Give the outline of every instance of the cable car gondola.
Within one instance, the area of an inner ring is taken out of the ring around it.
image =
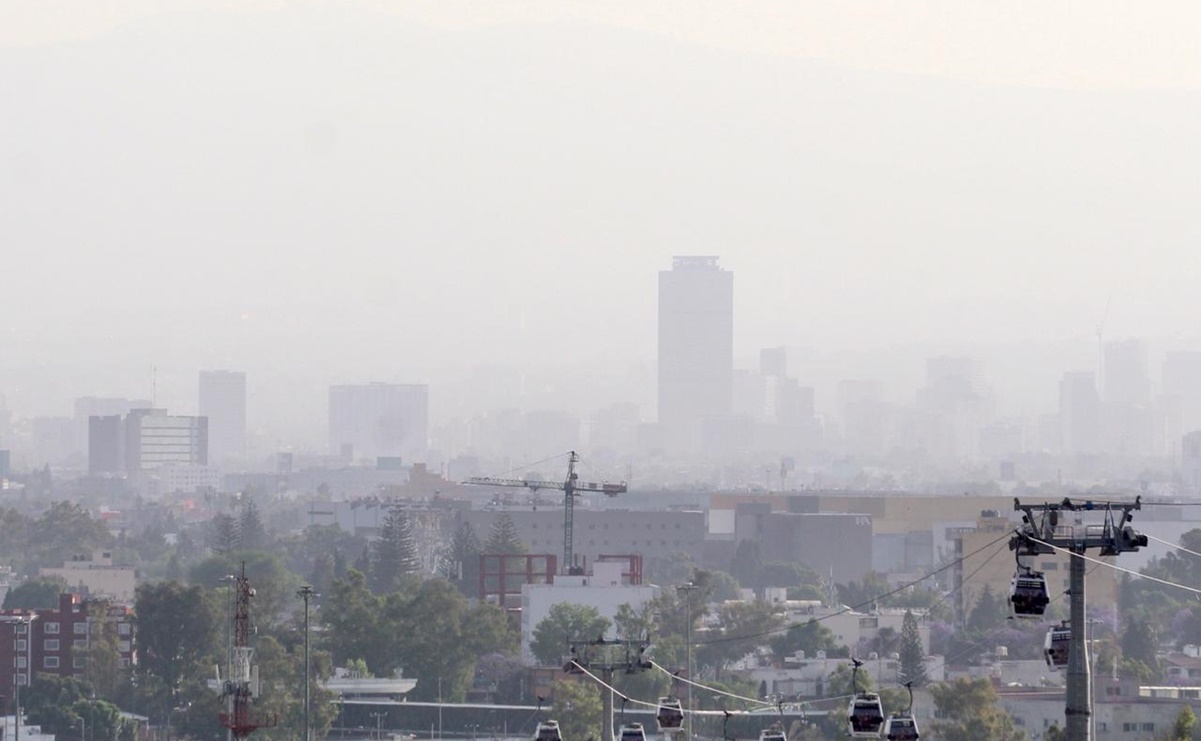
[[[874,738],[878,739],[885,720],[882,704],[878,694],[870,692],[857,692],[857,673],[863,662],[852,658],[853,665],[852,680],[852,688],[857,693],[852,698],[848,707],[848,730],[851,738]]]
[[[1071,628],[1067,620],[1052,628],[1047,633],[1044,644],[1044,654],[1048,666],[1053,672],[1067,666],[1071,641]]]
[[[1014,555],[1017,562],[1017,568],[1011,581],[1009,597],[1009,601],[1014,616],[1022,618],[1035,618],[1043,615],[1050,600],[1044,574],[1023,565]]]
[[[904,712],[894,713],[886,722],[884,728],[884,738],[888,741],[918,741],[920,735],[917,723],[912,713],[913,695],[911,683],[906,683],[906,687],[909,691],[909,706]]]
[[[534,741],[563,741],[557,720],[547,720],[539,723],[535,732]]]
[[[619,741],[646,741],[645,732],[641,723],[635,722],[620,726]]]
[[[659,699],[656,717],[659,732],[672,732],[682,730],[684,716],[680,700],[673,696],[666,696]]]
[[[762,729],[759,736],[759,741],[788,741],[785,732],[781,725],[777,723],[767,728]]]

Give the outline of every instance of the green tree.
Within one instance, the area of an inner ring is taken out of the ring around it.
[[[494,519],[490,528],[488,538],[484,547],[484,552],[491,555],[500,554],[524,554],[528,552],[526,544],[521,540],[514,522],[509,514],[501,511]]]
[[[763,567],[763,562],[761,549],[758,539],[747,538],[738,542],[730,567],[730,573],[738,582],[744,588],[760,589],[763,585],[761,572]]]
[[[117,632],[117,623],[113,620],[101,620],[93,623],[93,632],[88,641],[86,648],[72,649],[72,660],[78,655],[86,660],[85,678],[101,698],[115,703],[127,679],[128,672],[120,667],[119,636]],[[106,603],[92,603],[89,607],[89,614],[103,614],[107,609]]]
[[[929,679],[926,671],[925,655],[921,641],[917,620],[912,611],[907,610],[903,619],[901,635],[901,645],[899,653],[900,675],[899,679],[902,684],[910,683],[915,687],[921,687],[928,683]]]
[[[1192,741],[1196,724],[1196,717],[1192,710],[1188,705],[1181,706],[1181,708],[1174,721],[1171,733],[1169,737],[1169,741]]]
[[[735,661],[745,656],[764,643],[771,633],[781,626],[782,614],[778,606],[760,601],[732,602],[722,604],[717,611],[717,634],[709,638],[696,651],[696,657],[701,665],[711,665],[719,672]]]
[[[602,705],[599,693],[595,686],[588,682],[569,679],[557,679],[551,686],[552,713],[559,720],[561,733],[564,739],[573,739],[581,741],[585,739],[599,739],[602,735]]]
[[[828,657],[846,657],[850,655],[848,647],[839,645],[832,631],[816,620],[811,619],[805,622],[790,625],[787,630],[771,637],[769,642],[775,657],[781,661],[786,657],[795,655],[799,651],[804,651],[804,655],[809,658],[815,657],[818,651],[825,651]]]
[[[379,673],[388,658],[383,654],[390,639],[388,627],[382,623],[382,612],[383,600],[368,590],[364,573],[351,568],[345,579],[335,580],[327,599],[322,601],[320,618],[325,627],[326,640],[336,665],[343,666],[354,660],[365,660],[373,673]]]
[[[547,616],[534,627],[530,649],[541,665],[559,665],[568,651],[568,643],[572,641],[591,641],[603,638],[610,627],[610,621],[599,614],[595,607],[567,603],[557,603],[551,607]]]
[[[136,626],[139,649],[138,675],[144,690],[150,694],[156,709],[165,715],[173,706],[185,677],[208,676],[211,672],[203,659],[210,657],[217,645],[217,613],[200,586],[184,586],[176,582],[142,583],[137,588],[135,596]]]
[[[244,550],[253,551],[265,550],[268,546],[268,536],[258,507],[253,498],[247,495],[244,499],[238,523],[239,548]]]
[[[979,741],[984,738],[993,741],[1024,741],[1026,734],[1015,726],[1012,718],[998,707],[996,694],[988,679],[976,679],[960,679],[953,682],[931,685],[930,690],[938,712],[938,720],[931,724],[931,733],[942,741]]]
[[[417,545],[413,534],[411,522],[406,513],[399,507],[391,507],[380,530],[379,539],[372,544],[370,565],[369,584],[377,594],[386,594],[399,591],[407,585],[420,570]]]
[[[295,592],[301,583],[301,579],[286,569],[277,554],[260,551],[238,551],[230,553],[215,555],[196,564],[190,571],[189,582],[209,589],[219,586],[227,575],[239,574],[244,567],[246,575],[255,591],[252,608],[255,623],[260,633],[272,630],[278,625],[282,615],[294,611],[296,602]]]
[[[1124,658],[1141,663],[1150,668],[1153,672],[1158,670],[1158,637],[1152,623],[1146,618],[1137,617],[1127,621],[1126,627],[1121,639],[1121,647]]]
[[[473,527],[469,521],[463,521],[456,527],[443,561],[443,575],[458,586],[467,597],[477,597],[480,564],[478,559],[483,549]]]
[[[67,592],[69,588],[65,580],[60,577],[39,576],[31,578],[8,591],[3,602],[3,609],[41,609],[58,608],[60,594]]]
[[[33,571],[35,566],[61,566],[64,558],[72,554],[87,554],[99,548],[111,546],[113,539],[104,523],[94,517],[80,504],[65,501],[52,503],[49,509],[32,523],[32,532],[37,534],[29,539],[34,556],[31,563],[27,563],[27,571]]]
[[[854,608],[870,608],[874,603],[883,607],[887,601],[879,596],[891,591],[885,577],[874,572],[869,572],[858,582],[852,581],[844,585],[842,584],[836,585],[839,598],[844,605]]]
[[[1003,601],[998,597],[988,583],[981,589],[968,619],[968,629],[984,633],[1001,627],[1005,624],[1006,609]]]
[[[210,521],[207,541],[209,549],[216,554],[228,554],[237,550],[240,546],[240,537],[238,529],[238,520],[228,513],[218,513],[213,516]]]

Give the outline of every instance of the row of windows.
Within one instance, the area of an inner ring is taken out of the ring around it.
[[[563,525],[552,525],[547,529],[562,530]],[[597,530],[596,523],[588,523],[588,530]],[[605,530],[609,530],[609,523],[602,523],[601,529]],[[617,523],[615,529],[620,530],[624,528],[624,523]],[[661,530],[668,530],[667,523],[663,523],[659,526]],[[682,529],[681,524],[677,522],[673,524],[676,530]],[[653,530],[653,524],[647,523],[645,530]],[[532,523],[530,527],[535,530],[539,528],[538,523]],[[637,525],[632,522],[630,530],[637,529]]]
[[[543,542],[544,545],[555,545],[561,543],[561,541],[548,539]],[[530,539],[530,546],[540,545],[538,539]],[[638,547],[639,541],[634,540],[629,542],[630,547]],[[668,540],[660,540],[660,546],[665,547],[669,545]],[[597,542],[594,540],[588,540],[588,546],[596,546]],[[610,546],[610,541],[606,539],[602,541],[601,545],[606,546]],[[644,545],[648,547],[653,547],[653,541],[647,540]],[[677,547],[681,546],[681,541],[675,540],[672,544]],[[622,541],[617,544],[625,543]]]
[[[1155,724],[1152,722],[1147,722],[1145,723],[1123,723],[1123,732],[1154,732],[1155,728]]]
[[[60,633],[60,624],[57,622],[46,622],[43,627],[44,633],[50,635],[56,635]],[[73,624],[73,633],[77,635],[86,635],[88,632],[88,622],[77,622]],[[123,623],[118,626],[119,632],[123,626],[128,632],[128,623]]]

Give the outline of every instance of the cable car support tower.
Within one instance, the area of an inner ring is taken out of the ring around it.
[[[579,492],[600,492],[612,497],[627,491],[627,483],[607,483],[581,482],[575,469],[580,457],[574,450],[568,453],[568,470],[564,482],[484,477],[472,477],[463,482],[467,484],[527,488],[533,491],[541,489],[564,491],[564,540],[563,551],[564,561],[561,567],[563,574],[578,574],[584,572],[574,564],[573,542],[574,502]]]
[[[1066,741],[1090,741],[1091,692],[1086,637],[1085,554],[1090,550],[1097,550],[1101,556],[1115,556],[1125,552],[1134,552],[1148,544],[1147,536],[1136,532],[1130,525],[1133,511],[1142,509],[1140,496],[1133,503],[1084,501],[1076,502],[1066,498],[1060,503],[1023,504],[1015,498],[1015,511],[1022,511],[1022,523],[1011,538],[1009,546],[1019,557],[1052,554],[1059,550],[1070,552],[1070,574],[1069,589],[1071,637],[1067,669],[1065,723]],[[1084,522],[1085,513],[1101,513],[1103,517],[1101,524],[1088,524]],[[1072,522],[1068,523],[1066,513],[1072,513]]]

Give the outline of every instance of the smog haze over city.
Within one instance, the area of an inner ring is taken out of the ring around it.
[[[1201,740],[1201,220],[1201,43],[1201,9],[1181,2],[786,1],[0,0],[0,667],[0,740],[31,741],[832,741],[836,739],[1051,741]]]
[[[637,404],[639,424],[656,422],[657,276],[678,255],[714,255],[733,276],[733,368],[756,371],[761,348],[787,347],[788,374],[810,389],[827,440],[840,434],[840,381],[877,380],[882,402],[912,406],[933,357],[969,357],[991,395],[989,414],[1036,428],[1039,415],[1057,414],[1065,372],[1100,372],[1101,342],[1139,339],[1155,396],[1166,352],[1198,349],[1197,149],[1188,143],[1200,124],[1198,59],[1187,22],[1117,4],[862,3],[661,3],[127,3],[6,4],[1,33],[0,191],[6,271],[0,393],[14,420],[70,415],[72,398],[87,396],[145,398],[175,413],[196,414],[196,371],[212,367],[246,371],[248,425],[262,457],[281,449],[326,451],[328,386],[376,381],[428,385],[431,442],[444,458],[472,452],[446,426],[501,410],[562,410],[582,421],[582,446],[594,411],[619,402]]]

